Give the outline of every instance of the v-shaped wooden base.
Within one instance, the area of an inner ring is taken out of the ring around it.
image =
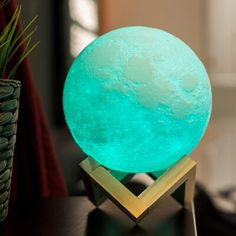
[[[108,170],[96,162],[93,158],[88,157],[80,163],[81,170],[84,183],[88,197],[95,206],[99,206],[107,197],[114,203],[132,219],[137,223],[146,215],[147,215],[153,206],[158,204],[162,200],[171,195],[174,198],[184,207],[188,207],[191,203],[193,199],[194,193],[196,169],[196,164],[190,157],[184,157],[173,166],[157,177],[155,173],[146,173],[155,180],[153,184],[146,188],[140,195],[136,196],[128,189],[123,184],[124,179],[130,178],[135,174],[129,174],[121,172],[111,171]]]

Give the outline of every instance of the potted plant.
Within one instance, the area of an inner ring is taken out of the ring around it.
[[[19,102],[20,88],[21,84],[15,77],[17,69],[21,63],[34,49],[38,44],[38,42],[32,45],[31,44],[31,38],[37,28],[32,26],[37,17],[35,17],[20,30],[18,25],[21,14],[21,6],[18,6],[15,11],[9,22],[0,33],[0,222],[6,218],[8,210],[8,204],[10,195],[10,191],[12,171],[13,155],[16,138],[17,122],[18,116]],[[3,7],[7,2],[7,0],[3,0],[0,4],[0,11]]]

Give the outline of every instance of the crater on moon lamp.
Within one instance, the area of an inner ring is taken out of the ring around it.
[[[66,121],[74,139],[84,152],[106,167],[115,170],[135,173],[156,171],[166,169],[193,150],[202,138],[210,118],[212,99],[211,88],[207,73],[203,65],[191,48],[178,38],[164,31],[152,28],[135,26],[122,28],[107,33],[96,39],[83,50],[74,61],[69,71],[64,87],[63,104]]]

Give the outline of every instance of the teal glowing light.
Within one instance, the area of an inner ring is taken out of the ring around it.
[[[193,150],[202,138],[208,123],[211,111],[211,88],[207,73],[202,63],[191,49],[184,42],[167,32],[157,29],[137,26],[118,29],[105,34],[94,41],[82,51],[71,66],[64,87],[63,102],[65,117],[70,130],[77,144],[81,147],[83,151],[103,165],[111,169],[127,172],[148,172],[166,169]]]

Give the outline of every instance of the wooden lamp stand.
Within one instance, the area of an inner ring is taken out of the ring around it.
[[[149,213],[151,209],[164,199],[171,196],[180,203],[183,207],[187,208],[193,201],[195,183],[196,167],[196,163],[189,157],[185,157],[180,160],[173,166],[157,177],[156,173],[147,173],[154,181],[151,185],[146,188],[142,193],[136,196],[128,189],[123,185],[122,181],[132,178],[134,174],[122,173],[124,172],[111,171],[102,166],[93,159],[88,157],[80,163],[80,166],[84,183],[88,197],[93,204],[98,207],[100,204],[108,198],[124,212],[136,223],[137,223],[145,216]]]

